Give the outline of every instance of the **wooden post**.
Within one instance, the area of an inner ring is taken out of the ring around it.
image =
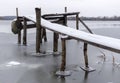
[[[89,68],[88,64],[89,66],[88,62],[87,49],[87,43],[84,43],[84,47],[83,52],[84,50],[84,55],[85,67],[88,68]]]
[[[65,15],[64,14],[63,25],[67,26],[67,16]]]
[[[67,26],[67,15],[64,15],[64,18],[63,25]],[[65,7],[65,13],[67,13],[67,7]]]
[[[47,39],[46,30],[47,29],[43,28],[43,33],[44,41],[47,42]]]
[[[63,38],[61,38],[62,44],[62,61],[60,71],[65,71],[66,63],[66,40]],[[63,25],[67,26],[67,16],[65,15],[64,14]],[[67,7],[65,7],[65,12],[67,12]]]
[[[64,70],[66,69],[66,41],[65,37],[63,37],[61,38],[62,44],[62,61],[60,70],[56,72],[56,75],[61,76],[70,76],[71,74],[71,72],[69,71]]]
[[[18,44],[21,44],[21,30],[19,28],[18,33]],[[19,19],[18,12],[18,8],[16,8],[16,10],[17,22],[21,21]]]
[[[53,36],[54,34],[53,39],[53,52],[57,52],[58,50],[58,42],[59,34],[54,32]],[[67,26],[67,16],[65,15],[64,14],[63,25]],[[65,7],[65,12],[67,12],[67,7]]]
[[[44,38],[44,41],[47,42],[47,40],[46,29],[44,28],[42,28],[42,32],[41,35],[42,33],[41,44],[42,42],[42,38]]]
[[[18,20],[18,8],[16,8],[16,14]]]
[[[40,53],[40,47],[41,35],[41,9],[37,8],[35,8],[36,16],[36,53]]]
[[[67,11],[67,7],[65,7],[65,14]]]
[[[27,22],[25,17],[23,17],[23,23],[24,21],[23,30],[23,45],[26,45],[27,43]]]
[[[59,34],[55,32],[54,32],[53,36],[54,34],[53,43],[53,52],[57,52],[58,50],[58,38]]]
[[[79,14],[76,14],[76,28],[78,31],[79,27]]]
[[[66,27],[67,25],[67,16],[65,14],[64,17],[65,22],[64,23]]]
[[[65,71],[66,63],[66,40],[63,38],[61,38],[62,42],[62,62],[60,71]]]

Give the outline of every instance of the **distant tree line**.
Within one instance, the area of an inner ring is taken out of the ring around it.
[[[16,16],[0,16],[0,20],[12,20],[16,18]]]
[[[106,17],[108,16],[99,17],[101,16],[97,17],[87,17],[81,16],[83,17],[79,17],[83,20],[96,21],[120,21],[120,16]],[[75,20],[77,18],[73,17],[69,17],[68,20]]]
[[[99,17],[101,16],[97,17],[87,17],[81,16],[80,18],[83,20],[96,21],[120,21],[120,16],[116,16],[108,17],[107,16]],[[16,18],[16,16],[0,16],[0,20],[12,20]],[[68,20],[75,20],[77,18],[73,17],[68,17]]]

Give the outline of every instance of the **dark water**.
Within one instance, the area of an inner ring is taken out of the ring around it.
[[[70,70],[73,74],[71,76],[63,77],[59,77],[55,75],[55,72],[59,70],[60,69],[61,61],[61,56],[59,55],[57,56],[49,55],[42,57],[37,57],[31,54],[36,52],[35,51],[35,34],[35,30],[29,30],[28,33],[28,45],[26,46],[21,45],[17,45],[17,35],[12,34],[10,31],[10,21],[0,21],[0,41],[0,82],[3,83],[120,83],[120,78],[119,80],[120,74],[120,54],[112,52],[102,49],[89,45],[88,47],[89,65],[90,66],[96,69],[96,71],[88,73],[79,68],[81,67],[79,66],[84,66],[83,47],[83,43],[79,41],[73,40],[71,40],[67,41],[67,63],[66,70]],[[118,21],[112,22],[113,21],[107,22],[109,21],[101,22],[88,22],[87,20],[86,24],[90,27],[91,27],[95,34],[105,35],[111,37],[120,38],[120,32],[119,34],[120,28],[120,24]],[[46,51],[52,51],[53,46],[52,42],[53,38],[52,37],[53,33],[49,31],[47,34],[48,38],[48,42],[44,42],[44,43],[40,45],[42,46],[41,50]],[[61,41],[59,38],[59,50],[61,53]],[[72,21],[68,23],[69,25],[70,26],[75,27]],[[82,30],[85,30],[81,24],[80,25]],[[104,52],[105,56],[104,58],[103,54]],[[114,61],[113,63],[113,59],[114,57]]]

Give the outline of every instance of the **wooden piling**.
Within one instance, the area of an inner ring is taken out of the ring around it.
[[[54,35],[53,42],[53,52],[57,52],[58,50],[58,42],[59,34],[55,32],[54,31],[53,37]]]
[[[16,14],[18,20],[18,8],[16,8]]]
[[[64,15],[63,25],[67,26],[67,17],[68,16]]]
[[[65,7],[65,14],[67,11],[67,7]]]
[[[40,53],[40,47],[41,35],[41,9],[37,8],[35,8],[36,16],[36,53]]]
[[[64,19],[63,20],[63,25],[67,26],[67,15],[63,15]],[[67,7],[65,7],[65,13],[67,13]]]
[[[21,44],[21,31],[19,27],[18,30],[18,44]],[[20,22],[18,14],[18,8],[16,8],[16,12],[17,22]]]
[[[59,34],[54,32],[53,36],[54,34],[53,43],[53,52],[57,52],[58,50],[58,42]],[[63,21],[63,25],[67,26],[67,15],[63,15],[63,19],[64,17]],[[65,14],[67,11],[67,7],[65,7]]]
[[[76,14],[76,28],[78,31],[79,27],[79,14]]]
[[[27,22],[25,17],[23,17],[23,24],[24,22],[23,29],[23,45],[27,45]]]
[[[61,38],[62,44],[62,61],[60,71],[65,71],[66,65],[66,40],[63,38]],[[67,26],[67,15],[64,15],[63,24],[63,25]],[[67,7],[65,7],[65,12],[67,12]]]
[[[63,38],[61,38],[62,44],[62,60],[61,67],[60,71],[65,71],[66,63],[66,40]]]
[[[43,33],[44,41],[47,42],[47,39],[46,30],[47,29],[43,28]]]
[[[89,67],[88,64],[89,66],[88,62],[87,49],[87,43],[84,43],[84,47],[83,52],[84,50],[84,55],[85,67],[88,68]]]

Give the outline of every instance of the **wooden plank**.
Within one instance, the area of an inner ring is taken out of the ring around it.
[[[79,12],[69,12],[71,13],[66,13],[56,14],[58,13],[54,14],[45,14],[41,17],[52,16],[58,16],[69,15],[67,16],[71,15],[75,15],[81,13]]]
[[[64,17],[62,16],[46,16],[48,17],[43,17],[44,19],[49,20],[58,19],[62,19]]]
[[[79,40],[92,45],[106,49],[112,51],[119,53],[120,53],[120,43],[119,45],[120,40],[119,39],[103,36],[102,36],[94,34],[90,34],[82,31],[76,30],[72,28],[57,24],[51,23],[43,19],[40,20],[42,20],[41,23],[42,27],[43,27],[50,30],[58,33],[61,34],[67,35],[77,40]],[[28,17],[30,16],[26,17],[34,21],[35,23],[35,18],[33,17]]]

